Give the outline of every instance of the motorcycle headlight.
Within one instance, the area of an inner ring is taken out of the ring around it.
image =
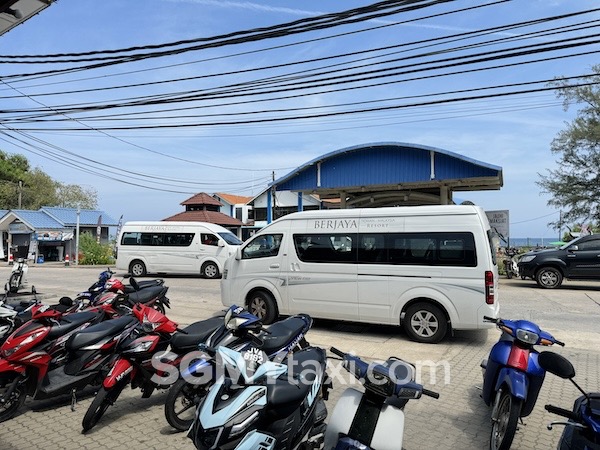
[[[525,330],[521,329],[517,329],[516,334],[516,338],[520,341],[529,344],[533,345],[537,343],[539,339],[539,335],[535,333]]]
[[[219,429],[207,430],[201,433],[198,437],[198,443],[203,447],[198,447],[200,448],[211,449],[216,448],[221,433],[223,429],[221,428],[217,428]]]
[[[520,260],[520,262],[525,263],[532,261],[534,258],[535,260],[536,255],[526,255],[528,256],[523,256]]]
[[[44,330],[42,330],[35,333],[34,333],[25,339],[18,345],[12,348],[4,350],[3,353],[3,357],[7,358],[11,356],[11,355],[15,353],[24,346],[31,343],[32,342],[36,339],[42,334],[44,333]]]

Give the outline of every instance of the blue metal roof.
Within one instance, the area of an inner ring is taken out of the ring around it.
[[[467,180],[471,178],[498,178],[498,184],[502,185],[502,168],[466,157],[450,151],[422,145],[396,142],[381,142],[348,147],[325,154],[306,163],[272,183],[279,190],[304,191],[314,189],[340,189],[345,187],[383,185],[451,180]],[[432,152],[434,160],[434,178],[431,178],[432,168]],[[319,162],[320,164],[320,185],[317,180]]]
[[[11,210],[11,212],[15,214],[16,217],[28,226],[33,229],[64,229],[65,225],[43,211],[19,210]]]
[[[80,214],[79,222],[81,226],[91,225],[95,226],[98,224],[98,220],[101,215],[101,223],[102,226],[117,226],[118,222],[113,218],[104,212],[105,211],[81,209]],[[77,208],[51,207],[45,206],[40,209],[50,215],[67,226],[76,226],[77,220]]]

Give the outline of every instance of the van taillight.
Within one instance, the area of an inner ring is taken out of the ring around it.
[[[495,297],[494,286],[494,275],[492,271],[486,271],[485,274],[485,287],[486,303],[489,304],[494,304]]]

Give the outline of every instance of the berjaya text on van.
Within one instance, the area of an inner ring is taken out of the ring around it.
[[[210,278],[215,278],[221,275],[224,263],[228,257],[235,253],[236,248],[242,243],[234,234],[222,226],[203,222],[174,222],[165,221],[145,222],[138,221],[125,223],[117,239],[117,254],[116,269],[125,270],[137,277],[152,273],[198,274]]]
[[[470,205],[425,206],[309,211],[290,214],[275,221],[246,242],[225,263],[221,285],[222,304],[243,304],[266,323],[272,323],[278,316],[303,312],[319,318],[397,325],[403,325],[411,339],[423,342],[439,342],[450,329],[474,329],[490,327],[483,320],[483,316],[497,317],[499,310],[497,295],[498,271],[489,223],[483,209]]]

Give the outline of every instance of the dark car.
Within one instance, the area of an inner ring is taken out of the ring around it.
[[[553,249],[529,252],[524,254],[518,263],[519,273],[522,277],[529,277],[535,279],[540,287],[551,289],[560,286],[564,278],[577,279],[600,280],[600,234],[580,237],[564,245],[558,249]]]

